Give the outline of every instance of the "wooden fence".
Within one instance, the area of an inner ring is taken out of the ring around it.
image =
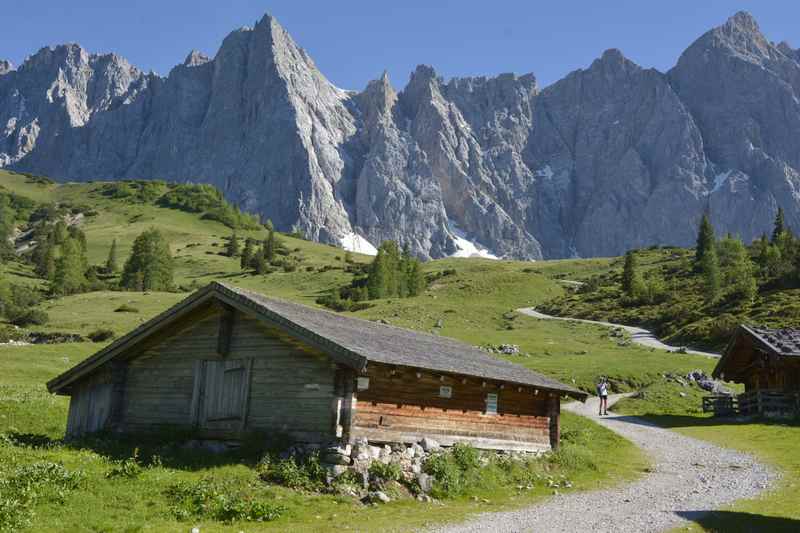
[[[744,393],[737,396],[716,395],[703,397],[703,412],[712,412],[715,416],[750,415],[759,415],[769,417],[785,417],[800,416],[800,393],[768,390],[761,390]]]

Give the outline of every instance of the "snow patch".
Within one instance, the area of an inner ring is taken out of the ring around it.
[[[498,260],[501,259],[489,251],[489,250],[475,242],[468,239],[466,233],[461,230],[452,220],[449,220],[450,229],[454,236],[456,245],[458,249],[451,257],[471,258],[475,257]]]
[[[377,255],[378,251],[368,240],[354,232],[350,232],[340,239],[340,241],[342,248],[348,251],[361,254],[373,256]]]
[[[724,172],[717,174],[714,179],[714,185],[709,194],[712,194],[720,190],[725,184],[733,171],[729,170]]]

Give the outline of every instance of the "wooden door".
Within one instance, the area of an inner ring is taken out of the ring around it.
[[[248,405],[252,359],[234,359],[218,361],[197,361],[195,368],[195,386],[192,404],[192,416],[194,425],[209,436],[229,437],[245,429]]]

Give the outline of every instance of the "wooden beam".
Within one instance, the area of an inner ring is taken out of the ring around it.
[[[223,304],[219,320],[219,330],[218,337],[217,352],[221,357],[225,357],[229,354],[232,337],[234,319],[235,317],[235,311],[233,307]]]

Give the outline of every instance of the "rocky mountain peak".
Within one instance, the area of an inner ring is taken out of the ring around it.
[[[199,66],[208,63],[210,60],[206,55],[201,52],[196,50],[192,50],[187,56],[183,62],[183,66],[190,67]]]
[[[14,66],[13,65],[10,61],[6,60],[0,60],[0,75],[3,75],[14,70]]]
[[[378,121],[383,118],[390,117],[395,104],[397,100],[397,94],[390,82],[388,72],[384,71],[380,78],[370,81],[364,91],[356,96],[356,99],[362,112],[364,123],[370,128]]]
[[[721,27],[722,30],[729,33],[741,33],[760,34],[761,32],[758,24],[755,18],[747,11],[739,11],[727,20]]]

